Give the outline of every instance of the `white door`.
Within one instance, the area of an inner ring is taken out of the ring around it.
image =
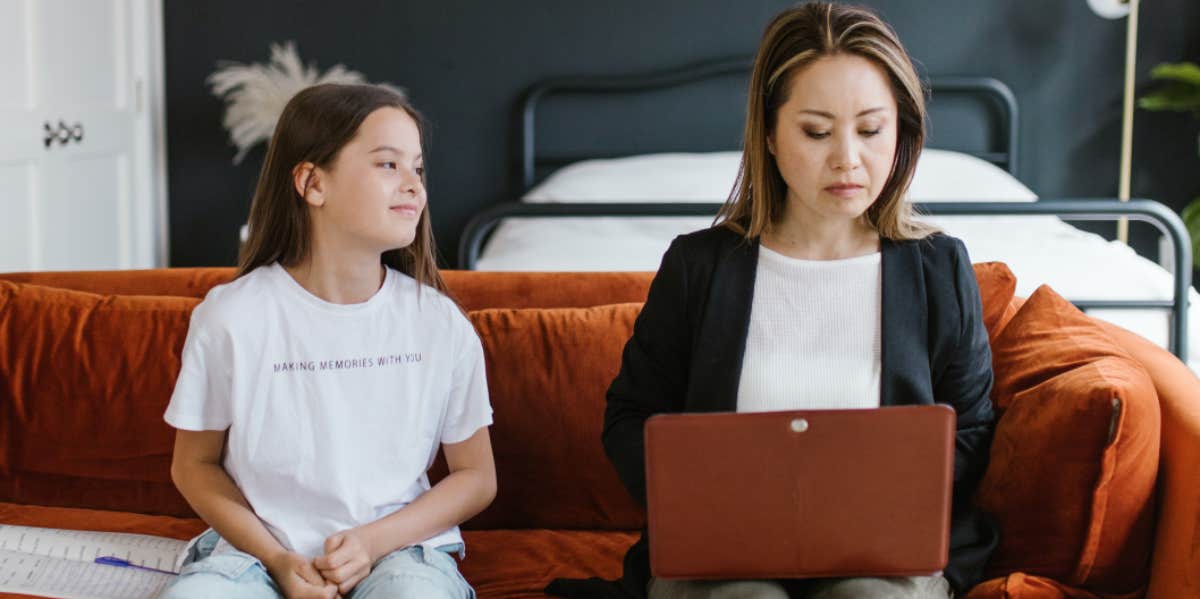
[[[160,63],[161,7],[156,0],[0,0],[0,271],[141,268],[165,266],[163,228],[165,203],[161,170],[161,115],[152,110]]]

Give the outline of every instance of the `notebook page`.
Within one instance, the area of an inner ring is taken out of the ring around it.
[[[0,550],[0,592],[11,592],[64,599],[154,599],[175,576],[138,569],[108,566],[86,562]]]
[[[187,542],[168,538],[137,534],[70,530],[4,525],[0,525],[0,551],[15,552],[90,563],[97,557],[106,556],[118,557],[135,564],[162,570],[177,571],[176,562],[185,549]]]

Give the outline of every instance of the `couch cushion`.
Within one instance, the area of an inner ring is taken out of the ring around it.
[[[607,389],[619,369],[621,352],[630,335],[641,304],[622,304],[589,308],[481,310],[469,314],[483,342],[495,424],[491,432],[497,468],[498,496],[486,511],[468,523],[469,528],[558,528],[634,530],[644,525],[643,511],[633,502],[605,456],[600,440]],[[439,479],[445,468],[439,461],[434,476]]]
[[[999,262],[974,263],[973,267],[980,293],[982,308],[982,319],[989,334],[989,341],[993,342],[1017,311],[1012,302],[1016,286],[1016,278],[1006,264]]]
[[[230,281],[236,272],[234,268],[220,267],[180,268],[171,268],[134,270],[19,272],[0,274],[0,280],[82,291],[99,294],[134,295],[158,295],[203,298],[211,287]]]
[[[199,300],[179,297],[108,296],[0,281],[0,424],[0,500],[56,506],[84,507],[186,516],[192,512],[170,481],[169,468],[174,433],[161,419],[176,377],[191,310]]]
[[[1017,573],[1005,577],[986,581],[972,588],[962,599],[1139,599],[1143,594],[1139,591],[1122,594],[1106,594],[1100,596],[1093,593],[1068,586],[1050,579]]]
[[[195,517],[181,518],[130,512],[17,504],[0,501],[0,524],[112,532],[146,534],[184,540],[190,539],[207,529],[207,524]]]
[[[637,538],[637,533],[540,530],[498,530],[494,531],[469,531],[464,534],[468,556],[460,565],[463,574],[476,589],[481,599],[544,597],[541,591],[552,579],[560,577],[585,578],[595,576],[614,578],[620,576],[623,553]],[[193,518],[184,519],[123,512],[29,506],[0,502],[0,524],[148,534],[187,540],[201,532],[207,527],[201,520]],[[27,595],[0,593],[0,599],[26,599]]]
[[[442,274],[450,290],[466,310],[494,308],[585,307],[608,304],[644,301],[653,275],[649,272],[587,273],[527,272],[482,272],[443,270]],[[102,294],[141,295],[168,295],[202,298],[212,286],[230,281],[236,270],[228,267],[172,268],[124,271],[62,271],[0,273],[0,280],[78,290]],[[1015,278],[1003,262],[974,264],[983,302],[985,326],[993,333],[998,333],[1005,320],[1005,310],[1015,288]]]
[[[514,272],[481,272],[448,270],[442,272],[445,281],[456,300],[468,311],[495,308],[570,308],[634,302],[640,303],[645,300],[653,274],[648,272],[598,273],[569,273],[547,272],[522,273]]]
[[[545,598],[542,589],[556,578],[585,578],[596,577],[615,579],[621,577],[623,556],[638,537],[638,533],[617,531],[609,532],[553,530],[482,530],[464,532],[468,555],[460,565],[461,571],[478,592],[480,598]]]
[[[1200,597],[1200,509],[1200,485],[1196,485],[1196,466],[1200,461],[1200,378],[1176,357],[1150,341],[1130,331],[1108,323],[1100,322],[1105,331],[1144,366],[1153,379],[1159,401],[1162,425],[1159,476],[1157,490],[1159,497],[1151,576],[1146,597]]]
[[[442,274],[453,295],[466,310],[493,308],[581,307],[616,303],[644,301],[654,273],[644,272],[612,273],[552,273],[480,272],[444,270]],[[1,273],[0,280],[76,290],[102,294],[137,295],[163,295],[202,298],[213,286],[227,282],[233,278],[236,269],[225,267],[173,268],[124,271],[64,271]]]
[[[993,399],[1000,416],[992,448],[992,461],[979,488],[979,503],[999,520],[1002,540],[988,567],[992,577],[1020,571],[1047,577],[1076,586],[1107,593],[1125,593],[1144,585],[1152,539],[1153,491],[1158,462],[1160,414],[1154,386],[1146,371],[1093,321],[1044,285],[1029,298],[992,344],[995,376]]]

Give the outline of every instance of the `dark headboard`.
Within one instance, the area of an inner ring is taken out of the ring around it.
[[[751,59],[747,58],[730,58],[699,63],[654,73],[607,76],[571,76],[546,79],[531,86],[523,95],[518,112],[519,145],[515,167],[518,197],[554,169],[579,160],[661,152],[700,152],[740,149]],[[928,147],[971,153],[1017,175],[1017,103],[1011,90],[998,80],[984,77],[935,77],[930,80]],[[671,110],[685,103],[686,110]]]

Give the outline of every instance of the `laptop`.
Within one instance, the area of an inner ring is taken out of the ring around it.
[[[849,410],[821,410],[757,413],[674,414],[653,416],[645,425],[648,520],[651,568],[654,577],[686,579],[758,579],[869,576],[928,576],[942,571],[948,558],[956,414],[946,405]]]

